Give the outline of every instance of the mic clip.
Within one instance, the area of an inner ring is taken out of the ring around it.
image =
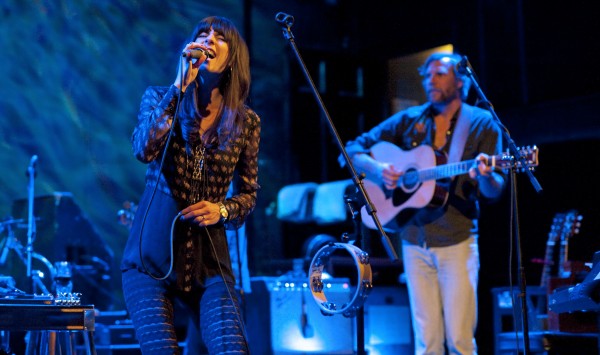
[[[471,66],[469,61],[468,60],[467,56],[462,56],[461,60],[455,65],[457,73],[461,74],[462,75],[471,73]]]
[[[276,14],[275,19],[276,21],[282,25],[285,25],[286,27],[290,27],[293,25],[294,21],[294,17],[291,15],[281,12],[280,12]]]

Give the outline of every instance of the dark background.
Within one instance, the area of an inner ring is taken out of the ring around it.
[[[34,194],[44,200],[58,192],[68,192],[79,209],[77,219],[89,222],[84,229],[69,228],[78,240],[104,241],[103,254],[109,249],[113,283],[107,287],[113,309],[122,308],[117,267],[128,230],[117,221],[117,212],[126,200],[135,202],[142,190],[145,166],[132,157],[129,142],[142,92],[149,85],[168,85],[174,80],[180,47],[198,19],[216,13],[233,19],[245,36],[252,52],[253,83],[250,104],[262,117],[263,127],[260,167],[261,190],[255,212],[248,222],[251,275],[279,275],[291,269],[291,258],[301,256],[298,248],[309,235],[324,231],[316,225],[289,225],[276,219],[277,192],[286,185],[304,182],[322,183],[350,178],[348,171],[339,167],[336,160],[339,150],[300,69],[299,64],[274,17],[280,10],[293,15],[295,41],[342,141],[350,139],[393,113],[389,62],[449,43],[470,59],[482,89],[518,146],[537,145],[540,150],[540,165],[534,174],[544,191],[537,194],[525,174],[518,175],[516,187],[518,206],[515,213],[528,285],[540,282],[541,265],[530,261],[543,256],[554,214],[576,208],[584,216],[579,233],[570,239],[569,258],[588,262],[600,248],[597,170],[600,129],[596,107],[600,96],[600,74],[597,68],[600,28],[593,1],[577,0],[571,2],[470,0],[457,3],[429,1],[404,1],[312,0],[298,1],[230,0],[206,4],[195,1],[47,1],[25,2],[10,0],[0,3],[0,49],[0,165],[0,217],[8,218],[15,213],[15,202],[27,198],[27,167],[32,155],[39,155]],[[491,352],[491,287],[507,285],[516,268],[508,259],[517,252],[510,233],[511,204],[508,193],[497,204],[484,206],[481,231],[480,321],[478,339],[482,354]],[[336,236],[349,226],[324,230]],[[414,85],[415,98],[422,89]]]

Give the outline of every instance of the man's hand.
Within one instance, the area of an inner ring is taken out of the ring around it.
[[[491,176],[492,171],[492,167],[488,165],[489,156],[481,152],[475,159],[474,163],[468,172],[469,176],[473,179],[480,177],[487,177]]]
[[[388,163],[379,163],[379,176],[383,184],[386,189],[391,190],[396,189],[398,181],[403,172],[396,170],[392,164]]]

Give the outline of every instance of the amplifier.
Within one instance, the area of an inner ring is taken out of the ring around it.
[[[307,285],[308,278],[296,279],[281,277],[252,277],[252,292],[245,294],[246,325],[251,353],[265,355],[322,354],[356,354],[356,318],[347,318],[339,314],[328,316],[322,314]],[[408,354],[414,352],[413,338],[407,289],[405,285],[383,286],[375,285],[364,303],[364,323],[365,349],[370,354]],[[347,278],[323,279],[327,288],[327,299],[339,304],[353,295],[352,289]]]
[[[364,305],[365,321],[365,347],[369,353],[374,355],[409,354],[414,353],[414,345],[410,309],[406,285],[377,285],[375,284]]]
[[[126,311],[101,311],[96,318],[96,329],[94,339],[98,355],[141,355],[138,342],[135,335],[135,331]]]
[[[246,319],[249,342],[251,353],[268,355],[301,354],[354,354],[355,331],[353,318],[347,318],[341,315],[327,316],[322,314],[320,309],[314,300],[307,284],[309,278],[297,279],[278,277],[255,277],[251,279],[252,285],[252,292],[246,294]],[[351,289],[347,279],[333,279],[324,280],[328,299],[350,299]]]

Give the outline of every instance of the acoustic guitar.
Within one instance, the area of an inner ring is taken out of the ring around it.
[[[377,216],[383,226],[389,223],[401,212],[406,209],[416,209],[428,206],[433,207],[442,207],[448,200],[448,187],[451,177],[467,173],[476,160],[469,160],[447,164],[447,158],[446,154],[425,145],[406,151],[389,142],[380,142],[371,147],[371,154],[375,160],[392,164],[398,169],[404,171],[395,189],[391,190],[386,189],[382,184],[365,179],[364,186],[377,212]],[[525,169],[514,157],[504,153],[505,154],[490,156],[488,162],[489,166],[507,169],[514,168],[521,172]],[[519,152],[525,159],[530,170],[538,165],[538,147],[519,148]],[[365,206],[361,210],[362,221],[369,229],[377,229]]]

